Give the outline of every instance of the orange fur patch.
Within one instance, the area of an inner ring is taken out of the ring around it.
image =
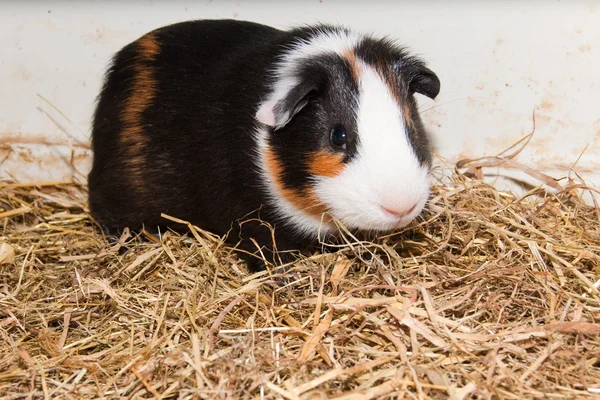
[[[357,83],[359,81],[359,77],[362,71],[362,69],[357,59],[356,55],[352,49],[349,49],[343,53],[343,57],[347,60],[350,66],[350,70],[353,78]]]
[[[319,216],[327,211],[325,205],[319,201],[314,192],[311,191],[306,193],[284,187],[281,177],[283,169],[279,160],[272,150],[267,149],[265,154],[267,170],[273,179],[275,185],[278,192],[297,209],[307,214],[314,216]]]
[[[407,102],[405,101],[401,101],[397,99],[398,102],[400,106],[401,106],[405,124],[407,128],[412,129],[413,127],[413,123],[412,112],[411,108]]]
[[[160,47],[156,39],[152,33],[151,33],[139,39],[138,44],[140,50],[140,55],[146,59],[150,59],[156,56],[160,52]]]
[[[343,158],[343,154],[339,153],[330,153],[322,151],[312,153],[309,163],[309,171],[311,174],[319,176],[334,177],[340,174],[343,169],[344,165],[342,162]]]
[[[155,85],[154,70],[151,64],[161,49],[153,34],[148,34],[137,41],[138,52],[132,61],[132,68],[134,72],[130,90],[132,94],[125,102],[121,118],[123,129],[120,136],[120,142],[126,150],[127,157],[124,161],[128,167],[131,178],[135,187],[139,187],[142,180],[142,174],[145,163],[144,149],[147,139],[143,131],[142,116],[145,111],[153,102],[155,95]]]

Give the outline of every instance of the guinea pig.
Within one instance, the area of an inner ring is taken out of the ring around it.
[[[384,232],[404,227],[419,215],[429,199],[432,156],[430,141],[419,114],[415,93],[434,99],[441,89],[438,77],[423,62],[389,38],[357,33],[342,26],[319,24],[283,30],[255,23],[233,20],[202,20],[177,23],[153,30],[119,50],[111,60],[96,102],[92,128],[93,165],[88,177],[90,214],[108,232],[117,233],[128,227],[133,230],[182,229],[161,216],[163,212],[226,238],[254,271],[290,262],[295,251],[313,248],[318,243],[338,237],[340,225],[357,232]]]

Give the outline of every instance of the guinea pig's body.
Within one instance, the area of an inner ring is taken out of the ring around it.
[[[375,231],[393,229],[406,225],[420,213],[428,198],[431,154],[413,95],[416,91],[432,98],[439,92],[439,79],[419,61],[391,42],[356,34],[338,27],[320,26],[283,31],[254,23],[228,20],[207,20],[178,23],[152,31],[122,49],[114,57],[98,100],[92,131],[93,166],[89,176],[89,202],[92,215],[107,231],[116,233],[126,227],[132,229],[166,227],[179,228],[160,216],[162,212],[229,238],[255,270],[263,265],[249,254],[278,264],[277,252],[301,249],[335,232],[335,218],[351,229]]]

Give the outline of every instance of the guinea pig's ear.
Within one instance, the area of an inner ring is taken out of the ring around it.
[[[266,101],[261,104],[256,114],[256,119],[263,124],[273,127],[276,131],[284,126],[308,103],[310,94],[317,89],[317,84],[309,79],[296,81],[291,84],[288,82],[281,82],[276,85],[274,91]]]
[[[417,59],[412,58],[410,59],[405,59],[394,62],[393,67],[396,72],[408,85],[409,92],[412,94],[419,93],[433,99],[440,93],[440,83],[439,79],[434,72],[427,68],[423,62]]]
[[[409,90],[413,93],[419,93],[433,99],[439,94],[440,90],[440,80],[434,72],[427,68],[423,66],[418,66],[415,71],[413,71],[409,84]]]

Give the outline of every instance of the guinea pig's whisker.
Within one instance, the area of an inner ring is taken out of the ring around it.
[[[480,99],[480,97],[474,97],[468,96],[470,97],[466,97],[450,100],[446,102],[438,104],[435,105],[420,111],[419,114],[422,115],[427,112],[440,107],[456,102],[461,101],[472,99]]]

